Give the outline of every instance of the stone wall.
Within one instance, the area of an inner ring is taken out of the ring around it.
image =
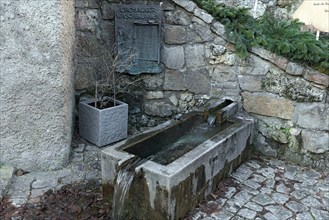
[[[74,21],[74,2],[63,0],[50,0],[44,1],[34,0],[28,1],[24,0],[10,1],[0,1],[0,37],[1,65],[0,95],[1,103],[0,107],[1,119],[0,161],[7,163],[27,171],[40,170],[59,169],[68,163],[71,142],[72,130],[73,92],[73,65]]]
[[[133,119],[142,127],[156,124],[154,118],[167,118],[197,108],[210,99],[230,98],[239,102],[244,109],[258,119],[256,146],[262,154],[286,159],[304,165],[310,165],[323,169],[329,166],[329,98],[328,94],[329,76],[320,73],[259,48],[253,48],[247,59],[241,60],[235,54],[234,45],[226,41],[224,26],[213,19],[213,17],[197,7],[193,1],[183,0],[161,1],[165,19],[163,26],[163,39],[161,51],[161,60],[163,72],[159,74],[141,74],[144,82],[143,89],[137,92],[143,94],[140,106],[130,105],[130,116],[137,112],[142,116]],[[81,34],[94,33],[109,44],[114,44],[114,16],[113,5],[122,2],[129,3],[129,1],[116,1],[76,0],[77,35]],[[82,89],[86,86],[85,73],[77,68],[76,77],[76,89]]]

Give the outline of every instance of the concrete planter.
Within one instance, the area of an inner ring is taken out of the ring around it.
[[[93,99],[88,99],[79,103],[79,135],[99,147],[121,140],[127,137],[128,117],[128,105],[120,101],[117,101],[118,105],[117,106],[101,109],[96,108],[90,104],[96,101]]]

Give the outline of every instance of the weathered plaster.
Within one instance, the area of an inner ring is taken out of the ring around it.
[[[74,33],[74,2],[62,0],[32,1],[19,0],[15,1],[0,1],[0,8],[1,19],[0,27],[1,75],[0,95],[1,103],[1,121],[0,160],[25,170],[39,170],[58,169],[68,164],[72,132],[73,86],[73,68],[72,64]]]

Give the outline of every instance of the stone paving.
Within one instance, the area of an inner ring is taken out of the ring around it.
[[[325,220],[329,219],[329,177],[328,173],[321,173],[311,169],[288,164],[279,160],[267,160],[250,160],[239,167],[226,181],[230,181],[230,186],[220,189],[222,193],[217,198],[214,194],[215,198],[207,202],[195,210],[192,219],[195,220],[199,219],[212,220],[229,220],[250,219],[263,220],[261,219],[272,220],[283,220],[287,219],[308,220]]]
[[[75,143],[72,152],[70,164],[65,168],[57,171],[41,172],[32,172],[21,175],[13,175],[11,185],[10,185],[6,195],[10,197],[10,201],[17,207],[19,207],[25,203],[36,203],[40,201],[40,196],[49,190],[56,190],[67,184],[78,182],[87,182],[91,180],[97,180],[100,184],[101,181],[100,149],[94,145],[88,144],[81,139],[79,143]]]
[[[308,220],[325,220],[329,219],[329,176],[327,172],[321,173],[309,168],[301,167],[289,164],[279,160],[274,160],[259,159],[251,160],[243,164],[224,181],[225,184],[220,187],[220,193],[214,193],[212,198],[208,199],[191,213],[190,212],[191,219],[196,220],[202,219],[209,220],[229,220],[250,219],[283,220],[287,219]],[[101,180],[100,155],[100,149],[85,142],[76,143],[72,153],[71,163],[64,169],[56,171],[46,172],[33,172],[22,175],[14,175],[10,186],[7,195],[14,206],[20,206],[27,202],[38,203],[41,195],[49,190],[54,190],[58,189],[64,185],[78,181]]]

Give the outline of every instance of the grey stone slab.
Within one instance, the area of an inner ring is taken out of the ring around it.
[[[226,193],[225,192],[225,197],[229,199],[230,198],[235,194],[237,190],[236,189],[235,187],[228,187]]]
[[[181,69],[185,65],[185,61],[184,48],[181,46],[176,46],[172,47],[164,47],[162,50],[162,60],[166,66],[167,67],[170,69]]]
[[[298,213],[296,216],[296,220],[309,220],[314,219],[312,215],[308,212],[301,212],[303,213]]]
[[[264,182],[267,178],[261,175],[255,174],[253,174],[251,180],[256,181],[254,182],[260,183]]]
[[[255,196],[259,194],[261,192],[259,190],[251,188],[245,185],[241,185],[241,190],[242,190],[251,194]]]
[[[269,212],[267,213],[265,213],[263,217],[267,220],[282,220],[280,218],[273,214]]]
[[[213,17],[205,11],[198,8],[195,8],[193,12],[195,16],[199,18],[205,22],[205,23],[209,24],[213,21]]]
[[[287,201],[286,207],[287,207],[292,211],[295,213],[306,212],[308,209],[303,203],[295,201],[289,201],[288,203]]]
[[[252,202],[248,202],[243,206],[255,211],[260,212],[264,209],[263,208],[262,206],[257,204],[258,203]]]
[[[10,186],[12,179],[12,178],[14,174],[14,167],[11,166],[6,164],[1,164],[1,161],[0,164],[0,201],[7,192]]]
[[[274,160],[270,160],[268,163],[274,167],[281,170],[285,170],[285,169],[287,166],[286,162],[285,162],[282,160],[272,159]]]
[[[286,195],[287,194],[277,193],[273,193],[271,196],[273,200],[279,204],[283,205],[284,204],[289,200],[290,196]]]
[[[280,183],[281,184],[277,185],[276,190],[277,192],[286,194],[290,192],[292,190],[285,185],[286,184]]]
[[[245,181],[244,180],[243,184],[253,189],[257,189],[261,187],[261,185],[253,180],[251,179],[249,179]]]
[[[273,199],[266,195],[261,193],[261,194],[258,195],[253,198],[252,201],[253,201],[261,205],[264,205],[275,204],[275,201]]]
[[[234,199],[229,199],[231,200],[228,200],[224,207],[224,210],[226,210],[230,212],[235,214],[241,207],[242,206],[237,205],[240,203]]]
[[[300,183],[296,183],[294,184],[294,188],[298,190],[298,189],[300,190],[307,189],[311,189],[316,190],[315,187],[315,186],[317,182],[318,181],[313,179],[299,178],[302,182]]]
[[[179,0],[173,0],[173,2],[174,2],[178,5],[185,9],[186,10],[190,12],[192,12],[196,6],[196,5],[193,1]]]
[[[265,186],[272,189],[273,189],[275,185],[275,180],[273,179],[268,179],[267,181],[266,179]]]
[[[258,162],[254,160],[249,160],[251,161],[247,161],[245,164],[255,169],[260,169],[261,168],[261,164],[260,166]]]
[[[253,196],[253,195],[245,191],[242,191],[238,193],[233,197],[235,199],[235,203],[240,207],[241,207],[250,200]]]
[[[271,205],[270,206],[266,206],[265,209],[269,211],[280,219],[283,220],[287,219],[293,216],[293,213],[289,210],[283,207],[284,206]]]
[[[319,182],[315,185],[322,191],[324,191],[329,192],[329,181],[327,180],[319,180]]]
[[[209,75],[207,69],[205,68],[199,68],[195,69],[190,69],[185,76],[186,80],[186,86],[188,90],[196,94],[208,94],[210,91],[210,81],[208,75]]]
[[[262,168],[258,170],[257,169],[257,173],[261,174],[263,176],[269,179],[270,178],[274,178],[276,170],[271,167],[265,167],[263,168]]]
[[[298,64],[293,62],[289,62],[287,65],[286,70],[286,72],[292,75],[299,76],[301,76],[303,72],[304,68],[304,67]]]
[[[313,217],[314,215],[314,219],[319,220],[328,220],[329,218],[329,213],[328,211],[320,210],[315,208],[311,208],[311,213]]]
[[[296,174],[300,171],[297,166],[294,166],[290,165],[285,168],[284,176],[286,179],[295,180]]]
[[[306,189],[302,190],[295,190],[289,194],[295,198],[295,199],[300,200],[308,196],[310,194],[304,190]]]
[[[239,181],[240,182],[242,182],[248,179],[253,172],[250,167],[247,166],[243,164],[243,165],[240,166],[235,172],[231,174],[231,177]]]
[[[293,115],[293,122],[303,128],[314,129],[329,130],[329,104],[317,103],[299,103],[301,104],[296,105]]]
[[[230,211],[223,209],[225,210],[219,211],[221,212],[211,214],[212,217],[214,217],[219,220],[230,220],[234,215],[233,213],[229,212]]]
[[[186,67],[189,68],[195,68],[205,66],[204,53],[204,45],[200,44],[192,44],[194,45],[190,45],[186,46],[185,51],[185,55]],[[184,59],[184,56],[183,57]]]
[[[323,203],[324,207],[326,207],[327,211],[329,211],[329,198],[328,197],[324,197],[324,195],[322,199],[321,197],[322,205]]]
[[[207,216],[207,214],[203,212],[199,211],[198,212],[194,214],[191,218],[193,219],[191,220],[198,220],[202,219]]]
[[[261,193],[269,195],[273,193],[273,189],[267,187],[263,187],[258,190],[261,192]]]
[[[227,201],[228,200],[224,198],[220,198],[216,200],[216,201],[219,206],[224,206],[224,205]]]
[[[244,218],[245,219],[254,219],[256,217],[257,213],[256,211],[250,209],[244,208],[243,208],[239,210],[237,214]]]
[[[325,208],[322,206],[324,205],[320,203],[318,199],[317,199],[312,196],[308,196],[300,201],[302,202],[302,203],[307,206],[310,207],[317,209],[321,209]]]

